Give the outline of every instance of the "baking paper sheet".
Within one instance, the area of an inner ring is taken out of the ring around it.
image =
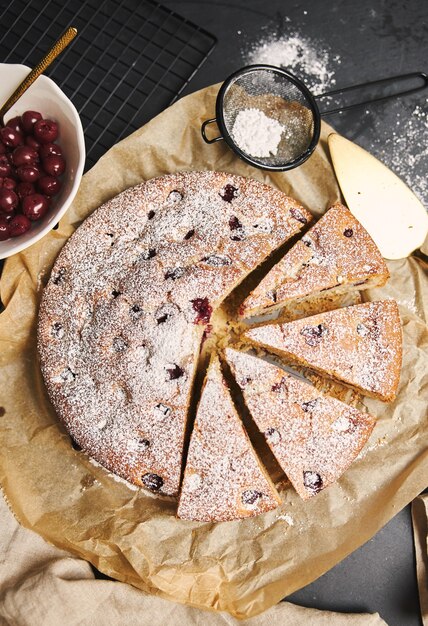
[[[304,503],[289,485],[281,492],[283,504],[274,512],[242,521],[213,524],[182,521],[175,518],[176,504],[130,486],[91,461],[86,455],[73,449],[48,400],[39,369],[36,348],[37,310],[42,290],[58,252],[79,223],[100,204],[130,186],[159,175],[184,170],[210,169],[226,171],[263,180],[300,200],[316,216],[341,197],[329,159],[326,140],[331,128],[323,123],[321,141],[313,156],[302,166],[290,172],[269,174],[249,167],[232,154],[222,142],[207,146],[200,136],[200,122],[213,116],[218,86],[213,86],[180,100],[140,130],[111,149],[83,179],[78,195],[59,227],[30,248],[7,261],[1,280],[1,297],[7,308],[0,316],[0,408],[0,483],[8,502],[20,522],[53,544],[93,563],[101,572],[151,593],[192,606],[228,612],[239,618],[254,616],[292,592],[308,584],[369,539],[428,484],[428,438],[427,409],[428,397],[427,266],[415,259],[388,262],[392,277],[385,288],[370,291],[369,299],[396,298],[403,323],[404,359],[398,397],[391,405],[366,399],[368,409],[379,418],[372,437],[356,462],[336,484]]]

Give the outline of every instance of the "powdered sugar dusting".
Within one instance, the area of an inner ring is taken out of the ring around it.
[[[210,366],[201,396],[190,444],[178,509],[178,516],[185,519],[205,521],[224,521],[242,518],[268,511],[279,505],[279,499],[268,479],[263,474],[241,422],[222,376],[218,359],[214,358]]]
[[[264,37],[249,50],[244,53],[245,59],[248,64],[266,64],[282,67],[289,70],[306,83],[307,86],[317,94],[322,93],[335,85],[336,81],[332,62],[341,63],[338,55],[333,56],[332,52],[326,44],[303,35],[297,31],[291,31],[279,39],[271,36]]]
[[[404,181],[428,208],[428,109],[428,97],[410,110],[408,104],[400,100],[389,105],[391,109],[389,116],[395,116],[395,125],[385,125],[384,115],[379,113],[374,109],[370,111],[370,116],[373,120],[374,132],[370,134],[370,145],[368,149],[378,158],[404,180]]]
[[[300,205],[272,188],[252,180],[216,172],[191,172],[158,178],[124,192],[101,207],[81,225],[59,255],[43,297],[39,322],[39,348],[43,373],[52,402],[73,437],[80,446],[106,467],[137,484],[167,495],[178,494],[184,433],[191,386],[203,331],[211,312],[240,280],[275,248],[303,226],[291,213],[291,209],[306,213]],[[272,220],[270,233],[257,226],[262,220]],[[212,262],[213,253],[220,259],[228,259],[226,264]]]
[[[280,356],[294,360],[323,374],[354,387],[366,394],[388,401],[394,398],[398,385],[401,366],[402,339],[400,319],[397,304],[392,299],[378,302],[370,302],[331,311],[288,323],[267,325],[247,331],[244,336],[260,345],[272,350]]]
[[[232,133],[233,138],[239,147],[248,154],[255,157],[266,157],[277,154],[278,148],[284,128],[277,120],[270,118],[262,111],[252,108],[246,108],[238,112],[233,126]]]
[[[258,315],[267,309],[281,306],[292,300],[318,295],[329,290],[344,291],[359,290],[384,285],[389,276],[387,267],[379,251],[370,236],[347,208],[340,204],[335,204],[321,218],[293,247],[278,264],[276,264],[244,302],[241,308],[241,315]]]
[[[225,354],[244,396],[245,402],[256,423],[284,471],[301,497],[307,499],[337,480],[346,468],[352,463],[371,433],[375,422],[374,418],[333,398],[324,395],[315,388],[288,374],[278,367],[250,354],[227,348]]]

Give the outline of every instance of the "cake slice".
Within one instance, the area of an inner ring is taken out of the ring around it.
[[[281,307],[292,300],[303,300],[328,293],[338,294],[353,290],[360,290],[384,285],[389,277],[388,269],[376,245],[367,232],[346,207],[337,202],[321,218],[291,249],[271,270],[241,305],[240,312],[241,317],[255,316]]]
[[[400,375],[402,355],[402,343],[400,319],[397,303],[391,299],[346,307],[283,324],[270,324],[249,330],[243,336],[251,342],[295,363],[308,367],[321,374],[343,383],[369,396],[385,401],[392,401],[395,397]]]
[[[278,367],[250,354],[227,348],[224,354],[242,391],[246,405],[259,429],[264,435],[273,454],[300,496],[306,500],[338,480],[354,460],[368,439],[374,427],[375,419],[331,397],[323,395],[314,387],[287,373]]]
[[[228,388],[223,378],[218,357],[212,357],[197,411],[196,418],[190,442],[187,461],[180,496],[177,516],[183,519],[199,521],[228,521],[257,515],[275,508],[279,505],[280,499],[272,483],[258,459],[247,435],[237,414]]]

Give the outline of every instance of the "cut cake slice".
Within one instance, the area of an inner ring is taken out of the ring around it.
[[[270,271],[251,293],[240,307],[240,317],[254,316],[279,308],[292,300],[299,300],[315,297],[326,293],[337,294],[352,290],[359,290],[383,286],[389,278],[389,271],[376,245],[364,228],[346,207],[337,202],[321,218],[291,249]]]
[[[227,348],[225,355],[238,384],[242,390],[245,402],[258,428],[264,435],[275,457],[298,493],[305,501],[336,481],[354,460],[368,439],[375,425],[375,419],[331,397],[323,395],[314,387],[287,373],[278,367],[250,354]]]
[[[191,437],[177,513],[179,518],[198,521],[228,521],[257,515],[275,508],[280,504],[280,499],[269,477],[257,457],[234,406],[230,393],[222,374],[218,357],[212,357],[197,411],[194,427]]]
[[[385,401],[392,401],[395,397],[399,381],[402,356],[402,341],[400,319],[397,303],[393,300],[377,301],[342,308],[283,324],[269,324],[249,330],[243,336],[251,342],[295,363],[308,367],[321,374],[343,383],[369,396]]]

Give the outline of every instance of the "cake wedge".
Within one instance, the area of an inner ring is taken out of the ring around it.
[[[227,521],[249,517],[274,509],[280,504],[280,499],[269,477],[257,457],[234,406],[230,393],[222,374],[218,357],[214,356],[211,360],[203,388],[190,441],[184,476],[180,496],[177,515],[182,519],[210,522]]]
[[[364,228],[345,206],[336,202],[319,220],[290,250],[270,271],[240,306],[240,316],[244,318],[263,314],[279,308],[294,300],[303,300],[328,294],[334,295],[356,290],[379,287],[385,284],[389,277],[389,271],[376,245]]]
[[[299,495],[305,500],[310,498],[338,480],[343,473],[352,463],[368,439],[375,425],[375,418],[322,393],[314,387],[289,374],[280,368],[248,353],[226,348],[225,357],[238,384],[242,391],[246,405],[259,430],[263,433],[272,452]]]
[[[397,303],[393,300],[385,300],[360,304],[322,313],[283,324],[268,324],[246,331],[242,336],[254,345],[261,347],[287,360],[309,368],[336,381],[343,383],[366,395],[388,402],[395,398],[399,381],[402,357],[402,339],[400,319]]]

